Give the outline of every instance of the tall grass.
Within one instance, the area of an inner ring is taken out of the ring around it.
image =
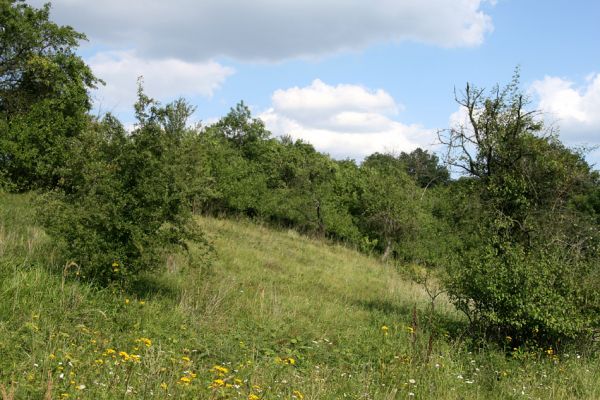
[[[568,352],[556,354],[555,349],[513,349],[508,337],[504,349],[471,342],[463,320],[442,297],[437,300],[435,315],[430,312],[429,298],[420,286],[404,280],[398,269],[339,246],[305,238],[292,231],[276,231],[247,222],[204,218],[197,219],[215,247],[211,268],[192,268],[176,255],[169,258],[162,274],[142,277],[127,289],[116,287],[98,288],[80,280],[75,268],[66,268],[60,252],[34,223],[31,210],[32,195],[0,195],[0,381],[3,399],[81,398],[86,399],[146,398],[265,399],[511,399],[600,399],[600,362],[593,348],[586,355]]]

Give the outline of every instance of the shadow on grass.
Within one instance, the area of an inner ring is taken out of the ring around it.
[[[146,274],[141,276],[140,276],[128,283],[124,289],[128,293],[141,299],[161,298],[165,298],[173,300],[177,299],[180,293],[180,290],[176,282],[171,279],[167,279],[164,275],[156,275]]]

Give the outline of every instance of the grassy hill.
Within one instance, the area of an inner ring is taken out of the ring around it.
[[[144,277],[127,289],[94,287],[79,278],[75,266],[64,267],[59,252],[32,220],[32,195],[0,195],[0,382],[6,386],[2,398],[31,399],[119,399],[123,398],[226,399],[586,399],[600,398],[600,362],[596,355],[544,349],[535,351],[513,350],[508,337],[505,348],[477,346],[469,340],[462,317],[442,298],[438,299],[435,313],[430,312],[428,296],[421,287],[405,280],[396,268],[337,245],[303,237],[293,231],[277,231],[243,221],[197,218],[213,247],[210,266],[194,266],[177,256],[170,257],[164,273]]]

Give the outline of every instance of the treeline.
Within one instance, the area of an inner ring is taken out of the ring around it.
[[[465,124],[440,133],[440,140],[446,147],[448,164],[463,171],[464,177],[454,181],[435,155],[419,148],[411,153],[370,155],[360,165],[352,160],[339,161],[317,151],[308,143],[288,137],[275,138],[242,102],[216,123],[209,126],[189,126],[188,119],[195,110],[183,99],[163,106],[145,95],[141,81],[135,109],[136,127],[129,133],[114,116],[91,117],[89,91],[100,82],[74,51],[84,35],[49,21],[49,6],[37,9],[13,0],[0,2],[0,181],[5,191],[40,191],[39,221],[60,248],[66,265],[77,269],[82,277],[99,284],[126,283],[140,272],[161,267],[167,254],[187,254],[191,265],[203,263],[201,255],[192,253],[189,242],[205,240],[192,218],[193,213],[248,217],[339,241],[386,259],[415,265],[442,285],[452,302],[469,318],[473,331],[501,341],[508,335],[516,343],[555,344],[565,340],[595,341],[600,325],[600,270],[599,266],[600,176],[585,161],[581,153],[563,146],[555,135],[549,134],[518,88],[518,76],[504,88],[497,87],[488,92],[468,85],[459,102],[468,113]]]

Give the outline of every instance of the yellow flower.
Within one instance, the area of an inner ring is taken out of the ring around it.
[[[546,352],[549,356],[552,356],[554,354],[554,350],[550,347]]]
[[[225,367],[217,365],[215,365],[214,367],[213,365],[212,371],[220,375],[224,375],[228,373],[229,373],[229,369]]]
[[[113,261],[112,266],[114,268],[119,266],[119,263],[117,261]]]
[[[283,361],[285,364],[294,365],[295,365],[296,361],[294,358],[289,357],[289,358],[284,359]]]
[[[117,354],[122,357],[124,361],[128,361],[130,359],[130,355],[126,352],[125,351],[121,351]]]
[[[413,334],[415,333],[415,329],[411,326],[407,326],[407,328],[406,328],[408,333]]]
[[[304,398],[303,394],[299,391],[298,390],[294,390],[292,393],[292,396],[300,400],[304,399]]]
[[[191,378],[187,377],[188,376],[184,376],[180,378],[179,381],[184,384],[189,385],[191,382]]]
[[[160,386],[163,390],[167,390],[168,388],[168,387],[167,383],[164,383],[164,382],[160,384]]]
[[[180,359],[183,359],[181,360],[185,362],[189,362],[191,361],[189,357],[185,356],[184,356]]]
[[[385,335],[389,334],[388,333],[389,328],[385,325],[384,324],[381,328],[381,330],[384,334]]]
[[[125,304],[129,304],[130,301],[127,297],[125,300]]]
[[[224,381],[225,380],[220,379],[216,379],[211,383],[210,388],[218,388],[223,387],[226,385]]]
[[[140,343],[146,346],[146,347],[150,347],[152,344],[152,343],[151,339],[143,337],[136,339],[136,343]]]
[[[116,351],[114,349],[110,348],[106,350],[104,354],[105,356],[108,355],[112,355],[116,353]]]
[[[258,395],[254,394],[249,394],[248,396],[248,400],[260,400],[260,397]]]

